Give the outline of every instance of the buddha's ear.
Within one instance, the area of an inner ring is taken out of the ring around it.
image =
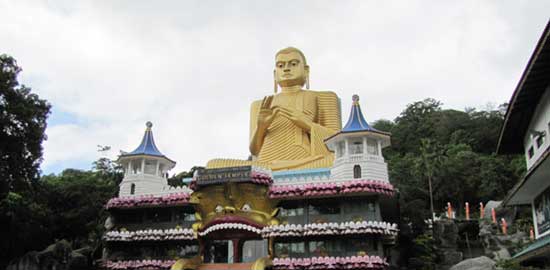
[[[276,76],[276,71],[274,68],[273,72],[273,76],[274,88],[274,93],[276,94],[278,90],[278,86]]]
[[[306,89],[308,89],[308,91],[310,87],[309,76],[309,65],[305,65],[304,67],[305,73],[305,79]]]

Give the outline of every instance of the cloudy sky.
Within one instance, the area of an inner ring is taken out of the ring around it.
[[[57,173],[68,167],[90,169],[92,160],[98,159],[97,144],[113,146],[109,157],[116,157],[119,150],[131,151],[139,144],[147,121],[152,121],[156,142],[162,152],[178,162],[175,172],[206,163],[211,158],[220,157],[247,158],[249,103],[272,93],[272,74],[275,51],[287,46],[294,46],[303,50],[311,67],[311,89],[336,91],[342,100],[343,117],[347,118],[352,94],[360,94],[364,113],[369,121],[395,118],[407,104],[429,97],[442,101],[446,108],[476,107],[482,109],[508,101],[542,31],[550,16],[550,1],[225,1],[52,1],[0,0],[0,51],[16,58],[23,69],[20,80],[54,105],[49,119],[42,168],[45,173]]]

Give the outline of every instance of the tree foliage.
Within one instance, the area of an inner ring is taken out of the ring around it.
[[[45,132],[47,118],[50,111],[50,104],[33,93],[30,88],[19,84],[17,78],[21,69],[12,57],[5,55],[0,55],[0,240],[0,268],[4,266],[7,259],[31,248],[33,242],[47,241],[50,235],[27,233],[42,230],[48,226],[47,218],[52,215],[52,211],[43,204],[44,198],[40,193],[41,185],[39,181],[39,168],[42,157],[42,143],[46,138]]]
[[[422,238],[426,229],[425,220],[430,218],[430,203],[429,182],[432,181],[433,189],[434,208],[436,213],[443,213],[447,202],[451,202],[458,214],[463,213],[463,205],[467,202],[473,205],[490,200],[501,200],[525,172],[523,156],[498,156],[494,154],[498,140],[499,132],[504,119],[505,103],[495,110],[485,111],[470,109],[463,111],[443,109],[441,102],[433,99],[426,99],[408,105],[394,121],[380,120],[373,123],[374,128],[392,133],[392,146],[384,149],[384,154],[389,166],[390,179],[400,192],[401,219],[403,223],[401,227],[402,232],[410,235],[402,235],[402,245],[415,247],[414,239]],[[409,253],[414,257],[415,253]]]
[[[39,166],[42,159],[42,141],[46,139],[45,131],[47,118],[50,111],[50,104],[45,100],[41,99],[27,87],[18,83],[17,77],[21,69],[12,57],[5,55],[0,55],[0,199],[4,198],[10,191],[16,191],[29,188],[32,181],[39,180]]]
[[[99,246],[103,229],[103,223],[106,217],[104,206],[108,200],[116,195],[122,174],[112,169],[102,170],[96,169],[88,171],[67,169],[57,175],[52,174],[44,176],[37,182],[33,184],[33,194],[11,192],[0,203],[0,212],[5,213],[8,218],[7,229],[0,231],[0,236],[3,240],[0,245],[1,262],[4,266],[10,259],[20,256],[29,250],[40,250],[56,240],[63,239],[69,240],[75,249],[87,245],[94,247]]]
[[[184,185],[185,184],[181,181],[185,178],[190,178],[194,176],[195,171],[205,167],[198,166],[194,166],[188,171],[183,171],[178,173],[174,175],[168,179],[168,184],[171,186],[179,187]]]

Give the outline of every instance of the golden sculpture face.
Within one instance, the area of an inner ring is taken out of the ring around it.
[[[224,223],[237,223],[249,225],[257,228],[261,228],[265,226],[278,223],[274,217],[277,213],[277,209],[274,201],[270,200],[267,195],[268,190],[267,186],[250,183],[225,183],[227,184],[207,186],[198,191],[193,193],[191,197],[191,202],[197,205],[200,217],[200,221],[194,226],[197,230],[202,231],[213,225]]]
[[[297,86],[303,86],[305,83],[308,71],[308,67],[305,63],[305,59],[296,51],[292,51],[288,52],[279,53],[276,57],[275,72],[275,78],[277,82],[281,87]]]

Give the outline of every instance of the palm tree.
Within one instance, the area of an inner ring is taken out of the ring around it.
[[[428,181],[430,201],[430,208],[432,219],[432,224],[435,217],[433,198],[433,178],[435,173],[439,168],[443,161],[444,156],[439,145],[431,139],[423,138],[420,142],[420,159],[417,165],[420,170],[421,174],[425,176]]]

